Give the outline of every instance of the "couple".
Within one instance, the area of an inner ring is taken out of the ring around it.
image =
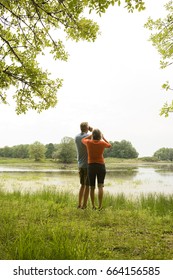
[[[98,208],[101,209],[102,207],[103,191],[105,175],[106,175],[106,170],[104,161],[103,154],[105,148],[110,148],[111,144],[105,139],[99,129],[94,129],[89,126],[87,122],[82,122],[80,125],[81,133],[76,136],[75,141],[77,149],[77,155],[79,171],[80,180],[79,201],[78,208],[85,209],[87,206],[87,202],[89,194],[89,185],[90,187],[90,196],[93,209],[96,209],[95,204],[95,182],[97,177],[98,187],[98,204],[99,202]],[[88,134],[88,131],[92,132],[92,134]]]

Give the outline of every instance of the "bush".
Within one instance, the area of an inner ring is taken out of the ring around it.
[[[157,162],[160,160],[158,158],[153,156],[154,157],[145,157],[139,158],[143,161],[148,162]]]

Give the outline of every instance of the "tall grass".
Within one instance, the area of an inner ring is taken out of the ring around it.
[[[7,193],[0,191],[0,259],[29,259],[33,260],[42,259],[173,259],[173,241],[172,237],[173,219],[173,196],[157,195],[144,195],[134,200],[128,198],[123,194],[113,195],[105,194],[104,199],[104,207],[102,211],[93,211],[89,201],[87,210],[80,210],[76,208],[77,202],[77,197],[73,194],[69,192],[58,192],[53,188],[50,190],[46,190],[33,193],[27,193],[23,194],[19,192]]]
[[[141,195],[139,200],[138,202],[142,209],[147,209],[150,214],[154,213],[154,214],[162,216],[169,215],[173,216],[173,195],[165,196],[167,195],[161,194],[148,194],[147,196],[145,195]]]

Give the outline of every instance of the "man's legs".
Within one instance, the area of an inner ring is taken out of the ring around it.
[[[82,201],[84,193],[85,187],[86,186],[82,185],[80,187],[78,199],[78,208],[81,208],[82,206]]]
[[[89,186],[81,185],[79,192],[79,199],[78,208],[83,208],[83,209],[87,207],[87,203],[89,194]]]
[[[89,183],[88,172],[88,168],[85,168],[84,173],[84,177],[85,187],[83,197],[83,203],[82,207],[84,210],[87,206],[88,199],[89,195]]]
[[[81,184],[79,192],[79,199],[78,208],[85,208],[87,207],[87,203],[89,194],[89,183],[87,171],[87,168],[80,168],[79,170],[80,182]]]
[[[86,185],[84,189],[83,200],[83,204],[82,208],[85,209],[87,207],[87,203],[89,194],[89,185]]]

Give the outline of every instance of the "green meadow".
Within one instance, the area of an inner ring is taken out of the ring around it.
[[[102,211],[92,210],[89,201],[87,209],[83,210],[76,208],[77,202],[77,196],[69,192],[58,192],[53,187],[52,189],[40,191],[34,193],[8,192],[0,191],[0,260],[88,260],[92,259],[99,260],[114,260],[118,259],[125,260],[160,260],[173,259],[173,196],[153,195],[141,196],[133,200],[126,197],[122,194],[112,196],[107,193],[104,197],[104,207]]]
[[[164,260],[173,259],[173,194],[167,195],[158,193],[141,195],[135,198],[131,198],[122,193],[112,195],[105,192],[102,211],[92,210],[89,199],[87,210],[77,209],[78,195],[77,197],[78,187],[76,185],[77,192],[73,192],[70,186],[70,191],[65,188],[64,191],[58,190],[57,185],[53,184],[34,191],[20,191],[17,187],[21,184],[29,184],[33,189],[36,183],[43,184],[41,176],[39,172],[27,173],[15,173],[1,172],[0,193],[0,260],[119,260]],[[63,165],[54,161],[35,162],[31,160],[4,159],[0,158],[0,167],[28,168],[32,168],[36,170],[45,169],[49,169],[54,170],[58,169],[77,170],[76,163],[69,165]],[[119,168],[123,175],[125,171],[130,174],[136,164],[141,164],[141,160],[118,160],[106,159],[107,167],[109,170]],[[9,191],[7,190],[10,183],[14,187]],[[149,163],[149,165],[158,165],[158,163]],[[172,164],[168,167],[172,173]],[[159,163],[160,166],[168,163]],[[144,161],[142,164],[147,165]],[[66,183],[68,186],[68,179]]]

